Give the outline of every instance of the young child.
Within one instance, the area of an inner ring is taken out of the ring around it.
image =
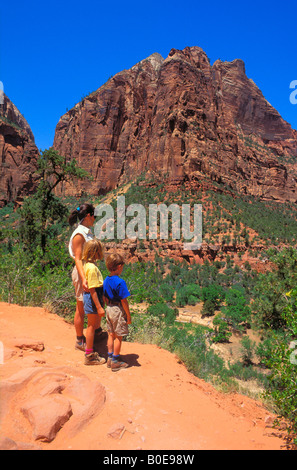
[[[107,367],[110,367],[113,372],[118,371],[129,366],[128,364],[120,360],[119,356],[122,342],[122,338],[128,334],[128,324],[131,324],[131,317],[127,298],[131,295],[124,280],[120,278],[124,265],[124,260],[122,256],[118,254],[112,254],[107,256],[106,263],[107,268],[110,274],[105,278],[103,285],[103,292],[105,303],[107,304],[106,311],[106,316],[108,336],[108,341],[107,345],[108,349],[108,354]]]
[[[83,295],[84,309],[85,313],[88,317],[88,324],[86,334],[85,365],[98,365],[103,364],[107,361],[104,358],[100,357],[98,353],[93,351],[94,339],[96,333],[101,332],[101,319],[105,313],[103,307],[103,278],[101,273],[96,265],[96,260],[103,260],[103,248],[101,242],[95,238],[84,244],[82,258],[84,271],[89,290],[89,292],[84,292]]]

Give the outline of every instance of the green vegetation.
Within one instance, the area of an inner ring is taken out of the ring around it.
[[[269,387],[266,392],[267,396],[272,397],[282,415],[288,419],[290,423],[289,430],[296,435],[297,427],[297,340],[297,289],[295,286],[291,291],[286,294],[288,299],[286,307],[282,311],[283,326],[281,335],[274,333],[274,346],[272,350],[272,354],[266,358],[266,363],[271,371]]]
[[[20,211],[20,218],[19,235],[25,251],[34,257],[34,253],[31,248],[37,249],[41,247],[43,259],[50,241],[55,239],[58,234],[59,226],[60,221],[67,216],[67,210],[65,206],[54,193],[55,188],[61,183],[66,182],[70,182],[77,178],[82,179],[88,177],[88,173],[78,167],[75,160],[68,162],[53,149],[50,149],[43,152],[39,158],[37,164],[37,172],[39,176],[38,184],[36,192],[33,196],[26,199]]]
[[[251,249],[252,243],[261,243],[263,247],[261,254],[273,267],[263,274],[256,273],[249,263],[235,264],[233,254],[199,264],[190,265],[185,261],[179,262],[163,256],[159,247],[151,243],[151,249],[154,253],[154,261],[126,264],[123,274],[131,292],[132,325],[127,340],[156,344],[176,354],[192,373],[227,391],[238,389],[238,380],[247,384],[252,379],[265,389],[265,397],[273,402],[276,412],[289,420],[289,429],[293,436],[297,431],[297,366],[293,360],[296,356],[290,345],[297,337],[297,250],[293,247],[296,241],[296,210],[288,205],[269,207],[263,202],[250,198],[240,199],[229,194],[210,191],[203,195],[181,187],[173,194],[166,193],[164,184],[145,186],[141,177],[125,194],[126,205],[140,201],[143,205],[156,202],[181,203],[203,202],[204,216],[204,236],[214,243],[225,236],[225,242]],[[56,154],[46,150],[39,164],[41,178],[36,194],[26,199],[21,209],[14,211],[12,204],[0,209],[1,224],[0,235],[0,300],[24,305],[43,306],[72,322],[75,304],[71,279],[73,263],[69,256],[67,247],[71,231],[66,216],[80,200],[71,198],[61,200],[54,195],[54,187],[67,178],[87,177],[75,165],[70,167]],[[227,363],[215,352],[213,344],[229,342],[233,334],[241,339],[241,354],[232,362]],[[201,305],[202,317],[210,320],[212,326],[177,322],[178,308]],[[248,336],[251,331],[258,334],[259,341],[256,345]],[[98,204],[98,200],[87,196],[83,199]],[[102,262],[100,268],[104,277],[108,274]],[[278,245],[280,240],[289,245],[281,249]],[[139,310],[138,303],[145,303],[146,308]],[[251,228],[257,233],[251,238]],[[286,228],[281,227],[285,220]]]
[[[14,122],[9,119],[5,116],[4,115],[0,115],[0,121],[2,121],[7,124],[9,124],[9,126],[11,126],[15,128],[21,132],[23,132],[23,129],[18,125]]]

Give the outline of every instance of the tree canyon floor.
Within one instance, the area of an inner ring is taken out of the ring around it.
[[[174,355],[153,345],[123,342],[122,358],[130,364],[127,369],[114,373],[106,365],[84,366],[84,353],[74,349],[75,337],[74,326],[42,308],[24,307],[0,302],[1,341],[3,345],[4,359],[0,367],[2,392],[1,401],[1,422],[2,448],[57,450],[256,450],[277,450],[286,449],[285,432],[273,428],[274,415],[259,402],[237,393],[225,394],[216,390],[210,385],[189,373]],[[36,421],[40,418],[30,410],[28,403],[39,403],[44,415],[48,415],[49,409],[46,405],[53,397],[68,403],[72,410],[54,433],[55,437],[46,440],[36,434]],[[102,355],[106,355],[106,341],[104,335],[98,347]]]

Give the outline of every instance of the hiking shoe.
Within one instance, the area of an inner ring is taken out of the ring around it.
[[[111,368],[112,358],[108,357],[107,362],[107,367],[110,368]]]
[[[110,366],[112,371],[115,372],[128,367],[128,364],[122,361],[111,361],[111,366]]]
[[[101,365],[105,363],[106,361],[104,358],[100,357],[98,353],[96,351],[85,356],[84,364],[87,365]]]
[[[81,340],[76,340],[75,347],[75,349],[83,351],[85,351],[86,344],[86,340],[85,337]]]

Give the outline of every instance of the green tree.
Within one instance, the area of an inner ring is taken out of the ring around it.
[[[291,247],[278,252],[271,250],[268,251],[269,260],[273,263],[274,267],[272,271],[259,275],[258,280],[255,286],[254,301],[252,307],[255,322],[258,326],[276,330],[284,326],[283,312],[286,305],[286,300],[285,293],[297,285],[297,250]]]
[[[54,238],[57,234],[57,222],[62,220],[67,215],[67,210],[64,204],[55,196],[54,191],[58,184],[65,182],[70,182],[79,179],[90,178],[89,174],[84,170],[78,167],[75,160],[68,161],[52,148],[43,152],[37,162],[37,171],[39,178],[37,189],[34,195],[26,198],[20,212],[21,222],[20,220],[19,234],[25,250],[29,253],[33,253],[34,249],[40,247],[44,256],[49,239]]]
[[[186,285],[177,290],[176,301],[176,303],[178,307],[182,307],[186,305],[195,305],[199,300],[200,293],[200,289],[199,285],[191,283],[191,284]]]
[[[256,344],[256,343],[249,338],[250,337],[246,335],[242,337],[241,342],[241,350],[240,350],[242,357],[243,363],[245,366],[249,366],[253,364],[252,360]]]
[[[209,285],[209,286],[202,288],[201,294],[201,298],[204,302],[202,313],[204,315],[210,316],[214,314],[215,310],[219,308],[224,298],[224,291],[221,285],[213,284]]]
[[[251,315],[251,311],[249,306],[247,305],[247,301],[244,294],[244,289],[234,288],[228,290],[226,294],[225,301],[226,305],[221,308],[224,317],[229,324],[235,329],[240,331],[249,323]]]
[[[216,343],[219,342],[228,342],[232,334],[229,329],[228,324],[224,319],[223,319],[221,314],[217,314],[214,319],[213,321],[214,329],[214,336],[211,340]]]

